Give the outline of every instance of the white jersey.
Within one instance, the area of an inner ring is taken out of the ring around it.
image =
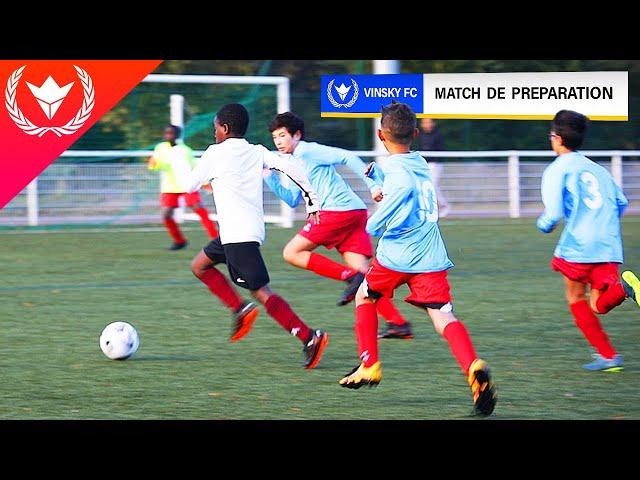
[[[303,192],[307,213],[319,211],[319,201],[304,171],[298,166],[263,146],[251,144],[244,138],[229,138],[220,143],[210,145],[197,162],[195,169],[191,172],[190,180],[186,188],[187,193],[199,190],[203,184],[211,183],[218,217],[221,244],[257,241],[261,245],[265,237],[263,195],[263,169],[266,168],[283,172],[299,185]]]

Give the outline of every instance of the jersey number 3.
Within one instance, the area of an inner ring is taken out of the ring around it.
[[[598,209],[603,205],[603,201],[599,183],[596,177],[590,172],[585,171],[580,174],[580,181],[584,184],[584,188],[581,188],[585,194],[583,196],[583,201],[586,206],[591,209]]]

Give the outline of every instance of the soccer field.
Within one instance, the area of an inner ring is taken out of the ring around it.
[[[354,305],[334,306],[344,285],[293,267],[282,261],[281,249],[296,230],[268,227],[263,253],[271,275],[271,285],[311,327],[326,329],[331,337],[323,358],[315,370],[302,369],[302,345],[267,315],[263,307],[251,333],[240,342],[229,343],[230,314],[190,272],[190,260],[207,241],[199,223],[191,223],[185,230],[191,244],[183,251],[167,252],[170,240],[162,226],[44,230],[40,233],[8,229],[0,229],[0,373],[0,419],[429,419],[468,419],[473,405],[470,390],[445,341],[435,333],[426,313],[399,300],[400,309],[414,325],[414,340],[383,340],[379,343],[384,377],[378,388],[343,389],[337,381],[358,363],[353,331]],[[536,231],[534,219],[509,220],[503,219],[469,220],[444,219],[440,225],[455,267],[449,272],[456,315],[467,325],[478,352],[491,367],[499,396],[494,414],[486,421],[508,419],[640,419],[640,308],[630,300],[600,319],[616,347],[626,360],[623,373],[586,372],[580,365],[589,361],[591,349],[575,326],[564,297],[562,276],[548,267],[560,231],[546,236]],[[106,359],[98,345],[98,337],[105,324],[120,320],[132,323],[140,333],[140,348],[132,359],[122,362]],[[626,267],[640,273],[640,216],[623,219]],[[397,290],[397,301],[409,293],[405,286]]]

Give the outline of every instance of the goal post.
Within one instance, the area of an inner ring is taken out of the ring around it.
[[[282,113],[290,110],[290,82],[288,77],[280,76],[245,76],[223,75],[194,75],[172,74],[150,74],[141,81],[146,83],[154,82],[158,83],[179,84],[220,84],[243,85],[272,85],[276,87],[276,113]],[[295,210],[288,205],[281,200],[278,214],[265,214],[265,222],[275,223],[282,227],[291,228],[294,222]],[[171,123],[184,129],[184,115],[185,101],[183,95],[173,94],[170,97],[170,119]],[[176,221],[188,220],[198,221],[199,217],[194,213],[190,212],[186,213],[182,207],[176,210]],[[217,220],[217,215],[211,212],[210,216],[213,220]]]

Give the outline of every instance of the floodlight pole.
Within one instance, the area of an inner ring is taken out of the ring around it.
[[[277,114],[290,111],[290,83],[288,78],[285,78],[284,80],[277,84]],[[295,213],[295,209],[291,208],[286,202],[282,201],[280,203],[281,222],[280,220],[279,225],[284,228],[289,228],[293,227]],[[280,173],[280,179],[284,180],[284,174]]]
[[[373,74],[395,74],[400,73],[400,64],[399,60],[373,60]],[[377,136],[377,131],[380,125],[380,118],[375,118],[372,123],[373,131],[373,150],[381,154],[375,158],[376,162],[380,161],[382,162],[386,155],[386,151],[382,143]]]
[[[181,131],[180,137],[175,142],[183,142],[184,136],[184,96],[177,94],[170,94],[170,124],[179,127]],[[176,223],[180,224],[184,222],[185,208],[183,204],[179,204],[178,208],[175,209],[174,216]]]
[[[180,138],[182,139],[184,136],[184,96],[177,94],[171,94],[170,97],[170,123],[181,128],[182,132]]]

